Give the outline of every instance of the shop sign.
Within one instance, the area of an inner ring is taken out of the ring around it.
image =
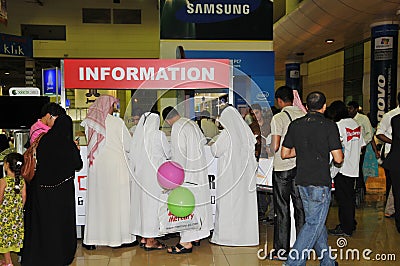
[[[9,95],[12,96],[40,96],[40,92],[39,88],[33,87],[11,87],[9,90]]]
[[[167,88],[181,89],[190,88],[228,88],[230,83],[230,67],[229,60],[224,59],[170,60],[141,59],[137,60],[129,59],[66,59],[64,62],[64,78],[65,88],[88,89],[86,88],[107,89],[119,89],[150,88],[154,89]]]
[[[0,33],[0,54],[7,55],[15,56],[32,57],[33,55],[33,50],[32,39],[28,37],[22,36],[18,36]]]
[[[201,0],[190,3],[188,1],[186,5],[176,12],[177,18],[182,21],[198,23],[207,23],[218,22],[232,19],[247,15],[256,10],[260,6],[261,0],[238,0],[234,1],[230,0]]]

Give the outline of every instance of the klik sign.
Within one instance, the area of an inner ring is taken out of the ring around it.
[[[0,54],[15,56],[32,57],[33,55],[33,50],[32,39],[28,37],[22,36],[18,36],[0,33]]]

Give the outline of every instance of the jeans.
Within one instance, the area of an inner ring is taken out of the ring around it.
[[[327,241],[327,231],[325,226],[325,222],[328,214],[331,197],[331,192],[329,187],[311,186],[298,186],[299,191],[302,199],[305,216],[305,223],[300,232],[293,247],[288,255],[288,260],[282,265],[299,266],[306,265],[307,255],[308,253],[312,254],[311,250],[313,247],[318,258],[322,258],[319,265],[326,266],[335,265],[335,261],[331,258]]]
[[[292,201],[294,209],[294,215],[296,230],[296,235],[298,235],[305,221],[302,201],[298,189],[295,184],[296,168],[286,171],[273,171],[273,193],[275,217],[274,224],[274,241],[273,246],[276,251],[283,249],[285,250],[285,255],[290,249],[291,216],[290,213],[290,197]]]

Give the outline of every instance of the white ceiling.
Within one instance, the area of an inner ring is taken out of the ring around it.
[[[285,61],[290,60],[298,60],[301,62],[307,62],[342,49],[347,46],[370,38],[370,24],[382,21],[397,21],[400,17],[396,15],[397,10],[400,10],[400,0],[303,0],[294,11],[283,17],[274,24],[274,48],[276,59],[276,64],[275,68],[276,76],[283,76],[285,69]],[[333,39],[336,41],[332,44],[326,44],[325,39]],[[305,53],[301,56],[295,54],[299,53]]]

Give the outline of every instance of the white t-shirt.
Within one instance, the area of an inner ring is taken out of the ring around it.
[[[367,144],[370,142],[371,142],[373,135],[373,129],[369,119],[366,115],[358,113],[353,118],[362,128],[365,143]]]
[[[344,156],[344,162],[340,168],[339,172],[346,176],[353,177],[358,177],[359,173],[359,165],[361,148],[366,145],[363,136],[362,129],[354,119],[350,118],[346,118],[339,121],[337,124],[339,131],[340,139],[342,144]]]
[[[392,117],[396,116],[396,115],[400,114],[400,106],[398,106],[398,107],[388,112],[383,115],[382,119],[378,125],[376,135],[382,134],[391,139],[392,137],[392,132],[391,121]],[[385,154],[386,156],[389,152],[391,148],[391,144],[387,143],[385,143]]]
[[[281,139],[279,149],[274,156],[273,166],[275,171],[287,171],[294,168],[296,165],[296,158],[293,158],[282,160],[281,155],[281,149],[283,141],[288,129],[288,127],[291,122],[288,115],[284,111],[288,112],[292,120],[292,121],[305,115],[305,114],[299,107],[295,106],[287,106],[283,108],[281,112],[273,116],[271,123],[271,135],[281,136]]]

